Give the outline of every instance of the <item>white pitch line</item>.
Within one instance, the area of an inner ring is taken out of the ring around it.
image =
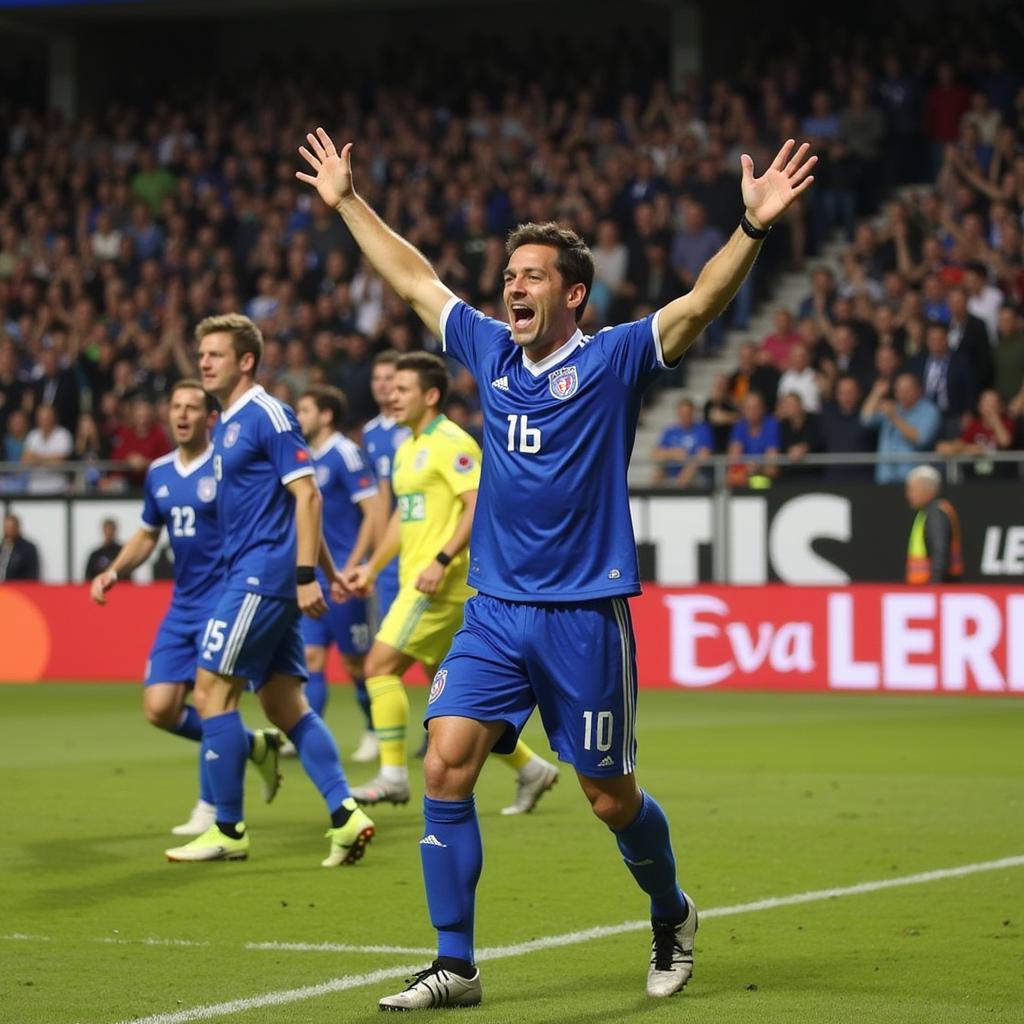
[[[402,954],[429,955],[433,956],[436,951],[434,947],[416,947],[381,945],[356,945],[333,943],[267,942],[247,942],[244,948],[248,950],[307,952]]]
[[[319,984],[284,990],[173,1012],[122,1021],[117,1024],[186,1024],[259,1008],[283,1005],[383,982],[407,977],[423,967],[421,963],[332,979]],[[869,881],[847,886],[818,890],[703,910],[700,915],[705,919],[748,913],[879,891],[1024,866],[1024,854],[995,860],[924,872],[896,878]],[[593,928],[479,951],[478,960],[492,960],[523,955],[533,951],[571,945],[598,938],[648,929],[651,923],[647,920]]]

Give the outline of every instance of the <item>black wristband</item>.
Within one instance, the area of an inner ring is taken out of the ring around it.
[[[445,567],[449,566],[453,558],[442,550],[435,556],[435,560],[443,566]]]
[[[311,566],[298,566],[296,569],[296,584],[303,585],[315,582],[316,576],[315,567]]]
[[[740,226],[744,233],[753,240],[764,240],[768,235],[771,229],[770,227],[762,229],[757,228],[752,224],[744,213],[741,217]]]

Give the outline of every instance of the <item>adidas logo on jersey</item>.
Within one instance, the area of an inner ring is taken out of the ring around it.
[[[598,768],[602,768],[611,767],[614,765],[614,759],[609,756],[607,756],[598,764]]]
[[[503,376],[493,381],[491,386],[496,389],[508,392],[509,390],[509,381],[508,376]]]
[[[169,489],[166,485],[162,485],[156,492],[156,498],[164,498],[169,497]]]
[[[447,848],[447,844],[442,843],[434,834],[429,834],[420,841],[420,845],[437,846],[435,847]]]

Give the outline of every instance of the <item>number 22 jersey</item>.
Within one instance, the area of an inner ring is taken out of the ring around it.
[[[479,498],[472,532],[469,584],[483,593],[508,600],[546,603],[590,600],[641,592],[626,477],[644,390],[664,369],[656,313],[642,320],[604,329],[590,338],[579,331],[542,361],[534,363],[513,340],[508,326],[453,298],[441,313],[440,332],[446,353],[465,365],[476,378],[484,415],[485,433]]]

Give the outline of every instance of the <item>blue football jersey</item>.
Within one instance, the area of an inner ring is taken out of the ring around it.
[[[378,494],[375,476],[358,445],[336,431],[320,449],[312,452],[317,482],[323,498],[323,529],[325,538],[333,559],[339,568],[343,566],[354,546],[364,517],[358,502]]]
[[[562,602],[640,593],[640,583],[627,486],[627,469],[634,441],[643,390],[666,368],[661,352],[656,313],[639,321],[604,329],[590,338],[578,330],[565,344],[536,364],[512,341],[509,327],[453,298],[444,309],[440,325],[445,351],[466,366],[477,379],[484,416],[484,451],[479,499],[471,539],[470,585],[486,594],[513,601]]]
[[[174,583],[172,611],[186,618],[203,618],[214,603],[223,580],[223,566],[216,504],[217,486],[212,464],[213,446],[189,464],[182,464],[180,452],[174,452],[152,461],[146,474],[141,522],[146,529],[155,530],[166,526],[174,558]]]
[[[311,457],[293,411],[256,385],[222,413],[213,433],[215,475],[218,485],[217,507],[225,566],[224,585],[270,596],[294,598],[296,591],[295,573],[297,556],[294,509],[295,501],[285,485],[298,478],[315,474]]]
[[[363,429],[363,442],[378,480],[390,482],[394,455],[398,448],[411,433],[408,427],[398,424],[392,419],[381,414],[367,422]]]

